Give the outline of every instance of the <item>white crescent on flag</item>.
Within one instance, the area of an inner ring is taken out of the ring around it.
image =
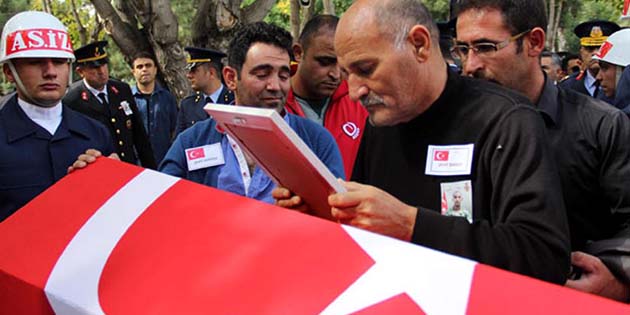
[[[0,224],[0,314],[333,314],[559,314],[629,314],[628,306],[515,274],[397,240],[298,213],[101,157],[97,162],[66,177]]]

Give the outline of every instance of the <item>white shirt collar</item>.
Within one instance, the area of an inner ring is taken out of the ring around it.
[[[37,124],[48,131],[53,136],[62,120],[62,106],[60,101],[52,107],[43,107],[34,105],[27,102],[18,97],[18,104],[28,117]]]
[[[107,86],[107,85],[104,86],[102,90],[98,90],[90,86],[88,82],[84,79],[83,80],[83,81],[88,90],[95,96],[98,97],[98,94],[103,93],[108,97]]]
[[[215,103],[219,102],[219,98],[223,89],[223,84],[221,84],[219,88],[210,95],[210,97],[214,103]]]

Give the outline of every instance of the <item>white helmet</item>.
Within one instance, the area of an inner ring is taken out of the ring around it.
[[[630,64],[630,29],[623,29],[616,32],[609,36],[605,43],[601,46],[598,53],[593,58],[593,59],[607,62],[618,66],[625,67]]]
[[[25,11],[17,14],[7,21],[2,31],[0,50],[0,64],[15,58],[63,58],[73,60],[75,59],[69,35],[65,26],[54,16],[44,12],[34,11]]]

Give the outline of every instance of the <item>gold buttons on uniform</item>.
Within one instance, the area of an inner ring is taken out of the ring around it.
[[[116,121],[115,117],[114,119],[113,117],[111,120],[112,123],[115,123]]]
[[[123,145],[123,141],[120,141],[118,142],[121,147]]]
[[[119,134],[121,133],[119,129],[116,129],[116,133]]]
[[[123,152],[121,152],[121,156],[124,157],[125,157],[125,153]]]

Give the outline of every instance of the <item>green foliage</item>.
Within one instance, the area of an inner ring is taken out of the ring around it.
[[[447,0],[423,0],[422,2],[425,4],[431,13],[435,21],[447,21],[449,17],[450,2]],[[524,0],[522,1],[528,1]]]

